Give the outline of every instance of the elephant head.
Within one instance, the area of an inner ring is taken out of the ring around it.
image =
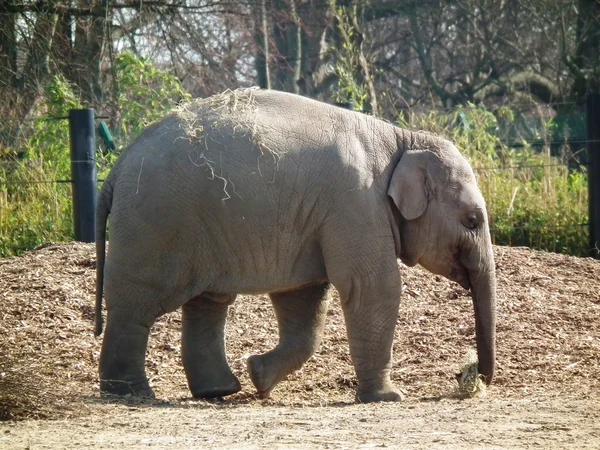
[[[491,383],[494,374],[495,360],[495,313],[496,291],[495,266],[485,203],[477,184],[472,168],[467,161],[450,142],[430,135],[418,133],[402,156],[392,175],[388,193],[397,209],[396,214],[399,226],[400,258],[409,266],[420,264],[431,272],[442,275],[467,289],[471,289],[475,313],[477,349],[479,362],[478,370],[485,378],[487,384]]]

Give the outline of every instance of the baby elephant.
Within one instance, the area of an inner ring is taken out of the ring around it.
[[[339,291],[347,329],[351,357],[358,381],[357,401],[401,401],[402,395],[390,380],[393,340],[401,287],[397,257],[410,267],[418,263],[432,272],[442,275],[473,291],[479,371],[491,383],[495,365],[495,271],[485,204],[469,164],[451,142],[430,134],[410,132],[374,118],[288,93],[241,88],[184,105],[148,129],[121,155],[102,188],[97,215],[97,259],[96,335],[102,333],[102,296],[106,296],[107,322],[100,360],[100,384],[102,392],[153,396],[143,368],[149,332],[157,317],[182,307],[182,360],[192,394],[198,398],[221,397],[240,391],[240,385],[226,361],[224,331],[228,307],[238,293],[269,293],[277,317],[280,339],[276,349],[248,359],[249,375],[261,396],[267,397],[275,385],[310,358],[321,341],[331,284]],[[106,225],[110,214],[110,247],[105,256]]]

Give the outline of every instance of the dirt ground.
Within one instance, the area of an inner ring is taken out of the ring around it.
[[[393,380],[407,392],[407,400],[399,404],[358,405],[353,402],[356,381],[349,357],[342,314],[337,296],[332,303],[323,344],[312,360],[276,388],[270,400],[258,400],[244,369],[247,356],[270,349],[278,342],[274,316],[266,296],[241,296],[230,309],[227,351],[231,366],[242,382],[243,390],[234,396],[211,402],[190,399],[180,359],[180,313],[174,313],[160,319],[153,328],[147,358],[147,372],[157,396],[156,401],[112,400],[99,397],[97,368],[101,339],[93,336],[93,306],[95,257],[92,245],[71,243],[50,245],[22,257],[0,260],[0,421],[0,449],[85,448],[373,448],[600,448],[600,261],[515,248],[495,247],[498,276],[498,373],[485,398],[465,399],[458,395],[455,375],[474,344],[474,323],[470,294],[459,286],[417,268],[401,267],[404,287],[395,340]]]

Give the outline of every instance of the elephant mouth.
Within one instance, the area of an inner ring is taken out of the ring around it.
[[[456,257],[445,259],[436,260],[434,264],[432,259],[427,259],[419,260],[418,263],[431,272],[441,275],[452,281],[457,283],[462,287],[467,290],[471,289],[472,285],[467,267]],[[401,260],[408,266],[412,266],[403,259]]]
[[[471,283],[467,269],[462,265],[462,264],[458,263],[452,266],[450,273],[450,277],[449,278],[453,281],[458,283],[462,287],[467,290],[471,288]]]

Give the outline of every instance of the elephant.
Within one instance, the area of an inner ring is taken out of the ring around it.
[[[95,335],[103,333],[102,300],[106,301],[106,323],[99,364],[100,392],[121,395],[154,396],[144,370],[150,328],[159,316],[182,308],[182,363],[193,398],[223,397],[240,391],[240,384],[226,360],[224,332],[228,308],[238,294],[269,294],[277,320],[280,343],[272,350],[246,359],[250,377],[260,397],[268,397],[276,385],[310,358],[320,345],[332,286],[338,290],[345,323],[351,360],[357,376],[357,402],[400,401],[404,396],[391,380],[393,338],[400,304],[401,280],[398,258],[410,267],[418,264],[471,290],[473,298],[479,373],[491,384],[495,367],[495,268],[486,207],[471,166],[451,142],[433,134],[405,130],[383,120],[290,93],[242,87],[180,105],[158,122],[150,126],[120,155],[101,188],[96,217],[97,286]],[[109,243],[106,247],[107,227],[110,218]]]

